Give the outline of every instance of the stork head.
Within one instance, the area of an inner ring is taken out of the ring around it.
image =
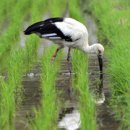
[[[94,53],[98,55],[103,56],[104,50],[103,44],[102,46],[100,43],[95,43],[97,44],[94,44],[90,46],[89,47],[88,53],[91,52],[89,53]]]
[[[31,25],[27,28],[24,32],[25,35],[29,35],[33,33],[38,33],[41,28],[42,25],[43,27],[43,21],[39,22],[38,22]]]
[[[104,50],[103,44],[102,46],[100,43],[95,43],[97,44],[94,44],[88,47],[89,48],[88,53],[91,52],[89,53],[93,53],[97,54],[99,62],[100,71],[102,71],[103,63],[103,59],[102,61]]]
[[[29,35],[33,33],[34,33],[35,29],[33,26],[29,26],[24,32],[25,35]]]

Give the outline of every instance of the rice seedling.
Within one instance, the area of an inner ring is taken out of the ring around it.
[[[79,96],[77,96],[79,103],[79,108],[81,116],[81,129],[84,130],[95,130],[96,128],[96,116],[95,105],[93,99],[92,93],[90,92],[88,78],[88,71],[87,56],[81,52],[76,50],[73,55],[74,55],[73,58],[72,62],[73,64],[73,69],[76,74],[76,76],[74,78],[74,83],[73,87],[77,93],[75,93]],[[76,60],[79,59],[81,60]]]
[[[2,31],[1,30],[0,35],[5,31],[7,27],[5,26],[9,26],[6,24],[8,24],[10,17],[10,15],[13,9],[12,8],[14,7],[9,5],[14,5],[15,6],[16,1],[14,0],[7,1],[1,0],[0,9],[1,9],[0,12],[0,28]],[[10,11],[9,9],[10,7]]]
[[[56,0],[51,0],[49,3],[49,10],[51,14],[51,16],[56,17],[62,17],[63,14],[66,8],[67,2],[68,1],[58,0],[60,1]]]
[[[18,96],[16,98],[16,94],[18,90],[20,92],[18,89],[20,85],[22,77],[22,72],[25,70],[21,68],[23,67],[22,63],[23,65],[21,58],[24,54],[20,52],[22,51],[17,51],[17,47],[14,52],[13,50],[11,53],[10,59],[7,64],[6,62],[8,73],[8,79],[6,80],[1,79],[1,88],[0,86],[1,91],[1,95],[0,110],[0,129],[5,130],[14,130],[14,120],[16,108],[16,103],[18,106],[17,102]],[[4,41],[0,43],[1,46],[1,59],[5,50],[2,50],[2,49],[6,49],[8,48],[5,48],[9,46],[9,44],[6,46],[7,41],[8,42],[16,42],[13,35],[14,33],[11,31],[15,31],[18,29],[19,31],[20,29],[16,27],[18,26],[20,27],[21,25],[19,26],[19,22],[15,23],[17,24],[12,23],[11,25],[14,27],[15,25],[17,26],[13,29],[14,28],[9,27],[8,34],[3,34],[1,38],[1,41]],[[18,13],[20,12],[17,10],[21,9],[21,12],[24,8],[25,9],[23,5],[25,4],[23,0],[20,4],[20,1],[16,6],[12,12],[12,15],[16,15],[16,11]],[[17,15],[19,17],[13,16],[12,20],[18,19],[22,17]],[[21,6],[21,8],[18,7]],[[12,35],[12,39],[11,37]]]
[[[5,81],[4,83],[3,79],[1,79],[0,84],[1,95],[0,96],[1,99],[0,100],[1,101],[0,104],[0,116],[1,114],[0,119],[0,129],[3,130],[14,130],[14,123],[12,119],[12,116],[14,116],[14,111],[13,111],[15,106],[14,105],[13,103],[12,105],[12,100],[14,103],[14,97],[13,99],[14,94],[13,93],[15,92],[12,92],[11,86],[9,86]]]
[[[76,19],[83,23],[85,23],[84,20],[83,14],[82,14],[80,6],[80,1],[76,0],[70,0],[69,3],[69,12],[71,17]]]
[[[73,77],[74,81],[73,86],[74,89],[77,93],[76,97],[77,96],[79,103],[79,107],[81,118],[81,129],[84,130],[95,130],[97,126],[96,123],[96,114],[95,105],[94,103],[92,94],[89,89],[88,74],[88,59],[86,55],[81,52],[77,50],[75,51],[74,52],[72,58],[73,71],[77,74],[75,75],[77,76]],[[70,0],[69,4],[70,9],[69,7],[71,17],[75,18],[80,21],[84,23],[85,23],[84,20],[83,15],[80,8],[80,4],[79,1]]]
[[[42,80],[41,89],[42,91],[41,104],[38,110],[35,111],[35,119],[32,125],[32,127],[31,129],[37,130],[50,129],[55,130],[57,129],[58,111],[59,103],[58,103],[55,85],[55,83],[59,69],[59,62],[58,62],[60,57],[57,57],[56,61],[52,64],[50,63],[50,59],[47,57],[51,57],[53,54],[54,48],[56,47],[52,47],[50,48],[46,48],[46,50],[44,52],[42,59],[41,58],[42,64],[41,62],[42,67],[42,71],[41,82]]]
[[[2,129],[3,130],[14,130],[14,120],[16,108],[16,104],[18,108],[19,106],[19,105],[21,98],[20,99],[21,93],[21,83],[23,72],[26,70],[22,69],[23,67],[23,61],[25,60],[22,60],[23,55],[20,51],[17,51],[13,52],[10,58],[12,59],[8,62],[8,80],[6,81],[2,81],[1,86],[1,93],[2,99],[1,97],[2,102],[0,103],[1,105],[0,107],[1,111],[0,116],[1,114],[1,120],[0,125]]]
[[[4,66],[6,62],[7,62],[7,68],[8,78],[6,81],[0,78],[0,92],[1,90],[0,97],[0,129],[5,130],[14,130],[14,118],[16,113],[16,109],[18,109],[21,102],[22,92],[22,84],[21,86],[22,79],[22,75],[31,69],[37,60],[37,51],[40,40],[35,36],[31,36],[26,39],[26,45],[23,49],[17,44],[15,43],[19,42],[19,34],[21,30],[23,23],[27,13],[31,11],[31,18],[30,23],[33,23],[39,21],[45,13],[46,11],[50,11],[53,16],[61,16],[66,7],[66,1],[56,1],[58,0],[53,1],[52,0],[53,4],[46,0],[39,0],[35,1],[25,0],[18,2],[13,0],[9,2],[16,2],[14,7],[9,14],[10,19],[9,26],[6,33],[2,33],[0,39],[0,59]],[[35,112],[34,124],[31,124],[30,129],[43,130],[43,129],[47,130],[52,129],[57,130],[57,124],[59,109],[59,102],[57,98],[57,93],[55,87],[55,81],[60,67],[59,59],[62,57],[58,57],[54,64],[50,64],[50,59],[47,57],[51,57],[52,51],[56,48],[54,47],[46,49],[42,58],[42,73],[41,80],[42,84],[41,85],[42,94],[41,105]],[[75,71],[76,75],[74,84],[74,88],[78,95],[77,97],[79,101],[79,107],[81,115],[81,129],[86,130],[95,130],[96,128],[95,110],[95,106],[92,99],[92,96],[89,90],[87,70],[87,59],[85,55],[79,51],[75,51],[73,58],[73,70]],[[78,0],[70,0],[69,3],[69,10],[72,17],[84,22],[80,9]],[[57,3],[62,7],[62,11],[57,7]],[[0,12],[1,15],[0,18],[4,18],[3,14]],[[8,63],[6,58],[5,57],[6,54],[8,58]],[[45,7],[47,3],[48,7]],[[77,62],[77,59],[81,60]]]
[[[0,116],[0,125],[2,129],[3,130],[14,130],[14,120],[16,109],[16,105],[18,109],[21,99],[21,88],[22,76],[25,71],[27,71],[28,67],[27,57],[31,60],[30,61],[29,63],[32,63],[30,62],[35,60],[32,60],[35,54],[36,54],[37,48],[33,46],[30,44],[30,46],[28,45],[28,49],[27,48],[27,47],[25,48],[16,47],[14,50],[11,50],[11,54],[10,58],[8,62],[8,68],[7,66],[8,74],[8,80],[6,81],[2,81],[1,84],[1,96],[0,109],[1,107]],[[28,50],[32,50],[33,47],[33,53],[28,57],[27,52]],[[34,38],[33,37],[31,41],[33,45],[36,43],[36,42]],[[35,11],[34,12],[35,14]],[[26,66],[23,66],[24,65]]]
[[[102,40],[105,42],[107,38],[108,44],[106,55],[108,58],[108,73],[110,77],[110,86],[112,95],[110,103],[111,108],[112,108],[116,115],[115,116],[117,119],[121,121],[121,125],[120,129],[130,129],[129,116],[130,111],[129,100],[130,97],[128,96],[130,91],[130,74],[129,70],[130,62],[129,55],[130,55],[129,51],[130,49],[129,44],[130,38],[128,35],[130,31],[128,29],[130,25],[128,21],[130,20],[129,12],[128,9],[130,5],[129,1],[123,1],[119,0],[113,1],[112,0],[108,1],[103,0],[99,3],[97,0],[93,0],[90,7],[94,16],[95,16],[98,21],[99,26],[100,30],[99,32],[101,37],[102,34]]]
[[[56,79],[58,73],[59,67],[60,66],[59,62],[57,62],[60,57],[60,54],[58,59],[58,56],[57,59],[52,65],[50,62],[49,56],[51,58],[53,51],[54,53],[55,47],[50,46],[52,47],[50,48],[45,48],[45,50],[41,60],[42,70],[41,83],[42,81],[41,87],[42,95],[40,103],[41,103],[38,109],[35,109],[35,117],[30,127],[30,129],[34,129],[35,130],[40,129],[38,130],[49,129],[56,130],[57,128],[57,124],[59,108],[59,104],[58,103],[55,85]],[[53,14],[51,15],[57,15],[57,16],[61,15],[62,12],[61,11],[57,13],[56,10],[54,13],[54,10],[52,6],[51,7],[52,2],[49,6],[48,4],[48,9],[53,10]],[[48,2],[46,1],[45,1],[46,3]]]
[[[11,17],[10,21],[11,21],[8,27],[6,32],[2,33],[2,34],[0,38],[0,53],[1,67],[0,69],[2,69],[2,67],[5,67],[6,64],[5,64],[7,61],[7,59],[6,59],[10,52],[12,46],[13,49],[15,44],[16,45],[15,43],[19,42],[18,41],[19,36],[21,29],[21,25],[23,25],[22,22],[23,24],[23,20],[26,15],[29,8],[30,2],[24,1],[20,1],[22,2],[17,2],[15,7],[13,9],[10,14],[10,19]],[[2,64],[3,62],[3,65]]]

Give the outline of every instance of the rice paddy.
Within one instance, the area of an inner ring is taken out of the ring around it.
[[[106,55],[108,58],[108,70],[107,72],[110,78],[110,87],[112,96],[110,102],[110,106],[115,113],[115,117],[120,121],[120,129],[124,129],[126,130],[130,129],[129,119],[130,121],[129,114],[129,109],[130,111],[129,104],[129,93],[130,89],[129,80],[130,77],[129,72],[129,66],[130,62],[129,55],[129,42],[130,38],[128,34],[129,34],[129,29],[130,25],[128,21],[130,20],[129,14],[128,14],[130,6],[130,5],[129,1],[120,1],[122,0],[111,1],[107,0],[107,1],[102,0],[98,5],[96,0],[93,1],[89,3],[91,3],[90,9],[91,8],[93,14],[98,21],[99,27],[99,32],[100,40],[107,46],[106,51]]]
[[[31,71],[37,63],[41,69],[39,77],[40,87],[40,102],[38,106],[34,105],[31,109],[32,116],[30,116],[27,122],[23,126],[25,130],[59,130],[58,126],[59,116],[62,110],[65,106],[64,99],[61,100],[59,95],[62,95],[64,89],[60,91],[57,87],[57,81],[61,67],[61,62],[64,58],[66,54],[63,51],[58,54],[58,56],[53,64],[49,62],[57,46],[53,44],[52,46],[44,45],[43,52],[39,57],[38,51],[42,44],[49,41],[42,40],[34,35],[28,37],[23,35],[23,32],[26,27],[31,24],[49,17],[57,17],[68,16],[74,18],[85,24],[86,24],[85,17],[86,11],[90,13],[97,23],[99,40],[105,47],[105,56],[108,62],[106,74],[109,76],[109,87],[111,95],[109,98],[107,106],[114,113],[114,117],[119,123],[119,129],[124,130],[130,130],[130,105],[129,101],[130,97],[129,95],[130,91],[130,76],[129,71],[130,61],[129,57],[130,53],[130,49],[129,44],[130,38],[129,34],[130,30],[130,17],[129,13],[130,3],[128,0],[124,1],[120,0],[99,0],[93,0],[89,1],[85,0],[80,1],[76,0],[50,0],[52,1],[44,0],[24,0],[20,1],[12,0],[9,1],[1,0],[0,9],[0,51],[0,121],[0,130],[17,130],[16,127],[17,114],[23,106],[23,102],[25,97],[24,93],[23,78],[24,75],[31,75]],[[73,50],[71,54],[72,74],[69,75],[72,82],[71,90],[76,101],[74,101],[76,108],[80,114],[80,122],[79,129],[84,130],[97,130],[101,128],[98,125],[98,113],[97,106],[95,102],[95,93],[90,88],[90,83],[94,81],[89,80],[89,57],[78,50]],[[19,130],[23,130],[22,128],[18,128]],[[32,72],[32,77],[35,76]]]

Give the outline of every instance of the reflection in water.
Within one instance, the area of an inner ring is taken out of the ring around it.
[[[59,121],[58,126],[60,128],[64,128],[66,130],[77,130],[80,126],[81,122],[80,121],[80,114],[78,110],[73,110],[72,113],[66,114],[65,115],[61,121]]]

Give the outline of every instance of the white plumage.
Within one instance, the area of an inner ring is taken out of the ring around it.
[[[88,33],[87,28],[83,24],[76,20],[71,18],[49,18],[49,19],[35,23],[28,27],[24,32],[26,35],[30,35],[30,34],[34,33],[41,37],[42,38],[46,38],[55,41],[54,43],[58,44],[59,46],[56,51],[52,58],[52,60],[54,60],[59,50],[65,47],[65,46],[69,47],[68,58],[67,58],[69,61],[70,50],[71,48],[75,48],[80,49],[80,50],[85,52],[86,53],[93,53],[97,54],[99,62],[100,74],[100,78],[101,82],[100,89],[102,89],[103,83],[103,65],[102,56],[104,51],[104,47],[100,44],[98,43],[92,44],[94,45],[89,46],[88,41]],[[80,60],[79,58],[78,60]]]

